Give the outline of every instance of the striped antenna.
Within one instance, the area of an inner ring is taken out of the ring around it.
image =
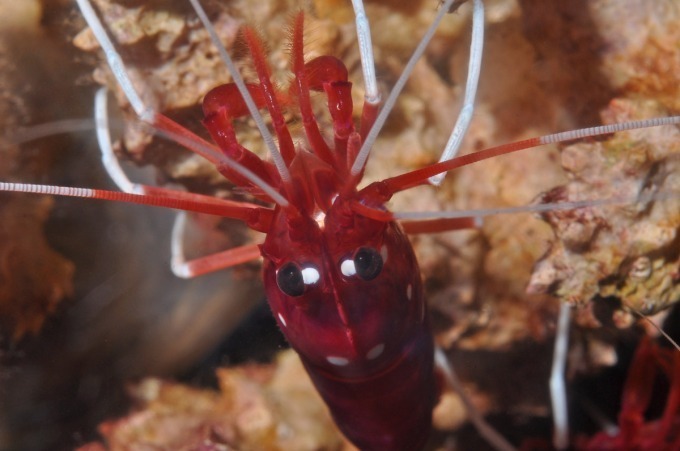
[[[235,203],[206,196],[190,194],[193,199],[184,196],[178,197],[153,196],[115,191],[96,189],[20,183],[0,182],[0,191],[36,194],[69,197],[86,198],[153,206],[201,213],[237,219],[248,220],[247,212],[260,207],[238,205],[234,208]],[[240,209],[244,214],[240,217],[233,214],[234,209]],[[207,201],[202,200],[207,197]]]
[[[383,180],[385,192],[394,193],[427,183],[431,177],[448,171],[502,155],[513,153],[521,150],[559,142],[595,137],[629,130],[653,127],[665,125],[680,125],[680,116],[670,116],[593,127],[535,137],[520,141],[501,145],[461,156],[393,177]]]

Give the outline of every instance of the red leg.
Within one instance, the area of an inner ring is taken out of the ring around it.
[[[328,146],[321,135],[316,119],[313,114],[312,109],[309,92],[309,85],[303,52],[303,35],[304,15],[301,11],[295,18],[294,27],[292,38],[292,67],[295,78],[291,86],[291,89],[297,97],[304,127],[306,135],[312,149],[316,155],[329,164],[334,165],[335,161]]]
[[[325,92],[328,100],[328,107],[333,123],[335,147],[338,163],[338,169],[346,173],[352,163],[347,163],[347,144],[349,137],[354,130],[352,118],[353,105],[351,95],[351,84],[348,80],[347,69],[339,59],[331,56],[320,56],[308,62],[305,66],[305,72],[308,79],[310,89]]]
[[[213,139],[229,158],[248,168],[267,183],[275,188],[281,187],[281,180],[273,164],[265,161],[238,143],[228,111],[224,107],[206,116],[203,123],[210,133]],[[248,188],[252,192],[255,190],[259,191],[259,187],[230,167],[226,166],[221,168],[220,172],[237,186]],[[264,200],[272,202],[267,196]]]
[[[461,218],[451,218],[409,221],[399,223],[407,234],[427,234],[445,232],[449,231],[479,228],[479,221],[473,217],[465,217]]]
[[[625,443],[632,444],[638,437],[639,432],[644,423],[644,413],[650,401],[651,395],[651,389],[658,372],[654,354],[654,345],[646,335],[639,344],[629,370],[623,390],[621,411],[619,415],[620,439]]]
[[[678,423],[680,410],[680,352],[674,350],[670,351],[672,360],[671,365],[671,370],[669,376],[671,383],[658,435],[665,440],[673,430],[673,425]],[[675,449],[680,445],[680,433],[675,429],[677,436],[675,440],[676,444]]]
[[[267,182],[254,171],[258,170],[257,164],[252,168],[225,157],[220,149],[214,145],[209,143],[202,138],[163,115],[155,113],[151,125],[155,127],[168,137],[189,150],[197,154],[202,156],[214,164],[218,171],[228,177],[231,172],[235,172],[248,179],[250,184],[255,186],[266,194],[268,200],[271,200],[284,208],[289,208],[290,204],[280,193],[278,186],[273,186]],[[278,176],[274,175],[274,180],[280,180]],[[271,180],[273,170],[269,175]]]
[[[188,216],[185,212],[181,212],[177,216],[173,227],[171,245],[171,269],[176,276],[187,279],[192,278],[241,264],[256,259],[260,257],[259,245],[255,244],[244,245],[187,261],[184,252],[184,239],[187,217]]]
[[[212,88],[204,97],[202,104],[204,115],[208,116],[219,111],[221,109],[226,109],[227,113],[230,118],[236,118],[248,116],[250,113],[236,84],[229,83]],[[245,85],[257,107],[261,109],[266,107],[266,103],[263,92],[260,85],[249,83]]]
[[[260,257],[259,245],[253,244],[251,245],[246,245],[209,255],[188,261],[181,259],[173,259],[171,266],[174,274],[179,277],[187,279],[196,277],[231,267],[254,260]]]
[[[260,85],[267,109],[272,119],[274,127],[279,143],[280,150],[286,164],[290,166],[295,154],[295,150],[293,141],[282,114],[280,104],[277,98],[277,93],[271,81],[270,72],[266,60],[262,44],[255,31],[249,27],[245,27],[243,33],[247,44],[252,56],[254,65],[260,81]]]

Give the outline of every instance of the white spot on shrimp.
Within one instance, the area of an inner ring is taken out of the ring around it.
[[[388,250],[386,246],[384,244],[381,248],[380,253],[384,264],[387,262],[388,258]]]
[[[312,267],[302,268],[301,272],[304,285],[312,285],[318,282],[320,278],[320,273],[316,268]]]
[[[336,366],[345,366],[349,364],[349,360],[345,358],[336,356],[327,356],[326,358],[328,362]]]
[[[326,217],[325,213],[321,212],[319,212],[314,218],[318,225],[319,225],[320,229],[324,229],[325,225],[325,217]]]
[[[279,312],[278,317],[281,323],[284,327],[287,327],[287,324],[283,316]]]
[[[366,355],[366,359],[372,360],[378,358],[383,352],[385,347],[384,343],[380,343],[372,348]]]
[[[342,260],[340,267],[341,273],[346,277],[350,277],[356,275],[356,269],[354,261],[351,259],[347,259],[343,261]]]
[[[409,300],[409,302],[412,298],[412,291],[413,289],[412,284],[409,284],[407,287],[406,292],[407,300]]]

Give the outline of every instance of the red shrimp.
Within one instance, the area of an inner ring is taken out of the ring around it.
[[[204,123],[221,149],[235,161],[251,169],[290,200],[290,206],[277,206],[262,228],[268,234],[260,249],[263,259],[264,284],[270,307],[288,341],[297,352],[340,429],[361,450],[421,449],[430,432],[432,410],[437,397],[433,366],[433,341],[429,326],[418,267],[412,248],[402,229],[394,222],[383,206],[390,196],[375,184],[358,191],[361,176],[352,173],[350,165],[358,152],[362,139],[352,123],[351,83],[347,82],[347,70],[339,60],[325,56],[303,63],[303,16],[301,12],[296,18],[292,38],[293,80],[290,91],[300,109],[311,151],[296,148],[282,119],[278,98],[283,97],[271,84],[261,42],[252,29],[244,28],[244,35],[252,55],[260,83],[247,85],[259,108],[266,106],[272,117],[282,155],[290,172],[290,180],[282,180],[271,163],[264,162],[237,143],[230,121],[249,113],[235,84],[221,86],[207,94],[203,103],[206,116]],[[309,90],[325,92],[332,117],[335,141],[330,149],[321,136],[309,102]],[[376,107],[366,102],[361,130],[370,130]],[[224,174],[244,188],[258,189],[228,170]]]

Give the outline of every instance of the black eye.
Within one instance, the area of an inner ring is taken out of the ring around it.
[[[372,248],[362,247],[357,250],[354,256],[354,263],[356,271],[360,278],[367,281],[376,278],[381,272],[383,265],[383,260],[378,251]]]
[[[305,290],[305,286],[301,269],[295,263],[289,262],[280,268],[277,272],[276,278],[278,287],[286,294],[293,297],[301,296]]]

